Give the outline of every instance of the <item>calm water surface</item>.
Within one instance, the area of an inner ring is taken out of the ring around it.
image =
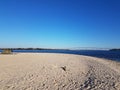
[[[58,53],[71,54],[84,55],[96,57],[108,59],[118,61],[120,62],[120,51],[114,51],[100,50],[13,50],[13,52],[22,53]],[[1,49],[0,52],[2,51]]]

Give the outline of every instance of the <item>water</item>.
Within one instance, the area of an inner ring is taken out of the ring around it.
[[[13,52],[22,53],[58,53],[71,54],[84,55],[96,57],[108,59],[118,61],[120,62],[120,51],[114,51],[100,50],[13,50]],[[0,52],[2,51],[1,49]]]

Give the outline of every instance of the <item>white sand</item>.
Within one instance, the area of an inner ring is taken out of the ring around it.
[[[120,90],[120,63],[108,60],[105,60],[97,58],[84,56],[77,55],[61,54],[57,54],[39,53],[19,53],[21,54],[9,55],[0,55],[0,90]]]

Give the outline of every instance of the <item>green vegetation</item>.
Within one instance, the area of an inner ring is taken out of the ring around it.
[[[3,49],[2,52],[2,54],[12,54],[12,49]]]
[[[9,50],[7,49],[12,50],[70,50],[68,49],[56,49],[44,48],[0,48],[0,50]]]

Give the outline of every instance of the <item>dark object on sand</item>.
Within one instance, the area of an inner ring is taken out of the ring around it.
[[[62,70],[66,71],[66,66],[60,67],[62,68]]]
[[[12,54],[12,50],[10,49],[3,49],[2,52],[2,54]]]

